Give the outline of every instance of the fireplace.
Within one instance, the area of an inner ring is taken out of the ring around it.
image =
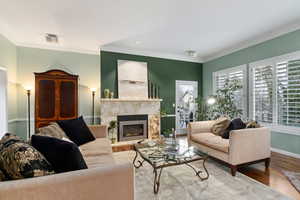
[[[117,115],[118,127],[118,141],[127,141],[132,140],[147,139],[148,135],[148,115],[119,115],[118,117]]]

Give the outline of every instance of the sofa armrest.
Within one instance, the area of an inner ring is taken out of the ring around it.
[[[271,150],[270,149],[270,130],[265,127],[260,128],[253,128],[237,130],[230,131],[229,142],[229,160],[230,164],[236,165],[268,158],[270,157]]]
[[[34,178],[12,181],[2,182],[0,189],[0,200],[54,200],[52,199],[61,200],[73,199],[80,200],[97,200],[101,199],[110,200],[122,199],[127,200],[134,200],[134,170],[132,164],[128,163],[117,165],[109,165],[104,167],[100,167],[70,172]]]
[[[108,126],[106,125],[90,125],[88,126],[90,130],[96,139],[97,138],[107,138],[108,136]]]

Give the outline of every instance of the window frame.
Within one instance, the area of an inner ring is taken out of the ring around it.
[[[214,72],[213,73],[213,94],[216,94],[217,88],[217,76],[220,74],[228,74],[232,72],[239,71],[243,71],[243,96],[242,94],[243,102],[243,117],[247,118],[248,116],[249,111],[248,110],[248,76],[247,65],[245,64],[242,65],[228,68]]]
[[[272,123],[262,123],[262,125],[271,128],[272,131],[277,132],[295,135],[300,135],[300,127],[290,126],[289,126],[278,124],[278,119],[279,115],[278,110],[278,101],[277,96],[278,88],[276,74],[277,76],[277,64],[291,60],[300,59],[300,51],[295,52],[262,60],[250,63],[249,64],[249,76],[248,74],[249,80],[248,86],[249,88],[249,118],[253,120],[255,115],[254,110],[254,95],[253,90],[254,84],[253,86],[254,68],[256,67],[264,65],[271,65],[273,68],[273,74],[276,75],[272,77],[273,83],[273,88],[272,92],[276,95],[273,95],[272,100],[274,102],[273,107],[273,114]]]

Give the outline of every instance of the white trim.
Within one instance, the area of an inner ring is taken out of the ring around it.
[[[15,45],[21,47],[35,48],[49,50],[57,51],[70,52],[84,54],[96,55],[100,55],[100,50],[98,51],[94,50],[78,49],[73,48],[69,48],[58,46],[41,45],[39,44],[30,44],[26,43],[16,42]]]
[[[287,151],[280,149],[275,148],[271,148],[271,151],[281,154],[292,157],[300,159],[300,154],[298,154]]]
[[[219,58],[236,52],[247,48],[252,47],[256,45],[276,38],[292,32],[296,31],[300,28],[300,24],[298,21],[297,23],[289,25],[285,27],[281,27],[276,31],[271,31],[259,37],[253,39],[253,38],[238,44],[234,45],[231,47],[215,53],[213,53],[207,56],[203,56],[202,59],[203,62],[208,62]]]
[[[169,59],[174,60],[186,61],[191,62],[202,63],[203,61],[201,58],[197,57],[191,57],[178,54],[162,53],[150,51],[141,50],[127,49],[129,48],[110,46],[104,46],[100,47],[101,52],[102,51],[114,52],[119,53],[130,54],[134,55],[147,56],[152,57]]]
[[[4,131],[8,132],[8,87],[7,89],[8,85],[8,76],[7,71],[4,67],[0,67],[0,69],[4,74],[4,80],[5,78],[4,83],[5,84],[4,91],[4,105],[5,109],[4,120],[5,120],[4,125]],[[0,134],[2,134],[1,132]]]
[[[9,120],[8,119],[8,124],[12,123],[21,122],[27,122],[28,121],[27,118],[17,118]],[[84,119],[91,119],[94,117],[90,116],[83,116]],[[100,115],[96,115],[98,116],[95,116],[95,120],[96,119],[100,118]],[[35,120],[33,119],[29,120],[32,122]]]
[[[6,73],[7,69],[5,68],[0,66],[0,70],[5,71]]]
[[[248,90],[247,77],[248,77],[247,68],[247,64],[243,64],[243,65],[227,68],[226,68],[222,70],[216,71],[212,73],[213,83],[213,94],[216,94],[216,89],[217,91],[216,85],[217,79],[218,74],[226,74],[226,75],[232,72],[241,71],[243,71],[243,87],[242,91],[243,105],[243,115],[244,117],[248,117],[248,105],[247,107],[248,101],[247,94]]]
[[[285,134],[295,135],[300,136],[300,127],[287,126],[281,125],[271,124],[265,123],[261,123],[262,126],[270,128],[272,132],[280,133]]]

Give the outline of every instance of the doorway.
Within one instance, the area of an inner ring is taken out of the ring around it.
[[[1,137],[6,133],[8,128],[7,113],[7,74],[6,69],[0,67],[0,137]]]
[[[195,121],[197,108],[196,99],[198,96],[198,81],[186,81],[176,80],[176,127],[176,134],[186,134],[187,132],[187,126],[189,122],[194,121]]]

